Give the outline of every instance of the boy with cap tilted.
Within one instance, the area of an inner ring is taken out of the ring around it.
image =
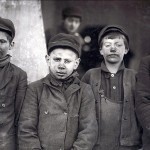
[[[135,71],[130,69],[125,68],[123,61],[124,55],[128,53],[129,47],[129,39],[127,34],[123,28],[119,26],[115,25],[109,25],[102,29],[103,30],[99,33],[99,37],[98,39],[100,54],[103,55],[104,60],[102,63],[100,68],[92,69],[87,72],[83,77],[82,80],[87,83],[91,85],[93,90],[96,101],[96,109],[98,121],[98,128],[99,128],[97,144],[95,146],[94,150],[137,150],[140,145],[140,130],[135,113],[135,105],[134,107],[135,97],[134,93],[135,89]]]
[[[25,72],[10,62],[10,55],[8,55],[8,49],[9,51],[12,47],[12,41],[14,38],[15,34],[15,30],[13,22],[11,20],[2,18],[0,16],[0,150],[16,150],[17,146],[16,145],[16,139],[17,125],[20,112],[25,94],[26,89],[27,85],[27,76]]]
[[[91,87],[78,79],[76,70],[79,64],[80,60],[80,51],[81,47],[80,43],[76,37],[68,34],[61,33],[50,39],[48,46],[48,54],[46,58],[48,65],[50,69],[50,73],[44,78],[30,84],[27,91],[19,121],[19,129],[18,133],[19,139],[19,149],[22,150],[34,150],[32,149],[47,150],[91,150],[96,142],[97,136],[97,124],[95,110],[95,102]]]

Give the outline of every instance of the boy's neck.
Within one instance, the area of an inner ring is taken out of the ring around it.
[[[112,63],[105,62],[105,64],[110,73],[114,73],[114,74],[118,72],[116,71],[118,71],[121,64],[121,63],[112,64]]]

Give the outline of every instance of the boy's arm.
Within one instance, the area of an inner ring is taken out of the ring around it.
[[[29,85],[28,89],[27,90],[25,98],[21,112],[19,120],[18,139],[19,146],[19,150],[32,150],[37,149],[41,150],[40,141],[39,141],[37,125],[38,127],[38,101],[37,94],[32,85]]]
[[[97,138],[98,131],[98,127],[96,117],[95,105],[95,101],[93,93],[91,87],[88,85],[87,84],[82,93],[81,99],[82,97],[81,103],[79,117],[79,129],[77,138],[73,145],[73,150],[92,150],[92,149],[96,142]]]
[[[139,69],[139,73],[137,75],[137,83],[136,88],[137,86],[136,93],[136,110],[138,118],[143,128],[150,137],[150,61],[147,60],[147,61],[143,59],[141,62]]]
[[[26,72],[22,71],[24,72],[20,72],[19,77],[18,84],[16,92],[15,105],[15,125],[17,126],[20,113],[24,99],[27,87],[27,76]]]

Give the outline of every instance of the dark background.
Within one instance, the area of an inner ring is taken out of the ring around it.
[[[124,27],[128,33],[130,40],[130,54],[125,58],[129,60],[127,64],[128,67],[137,70],[139,65],[140,60],[142,57],[150,54],[150,49],[149,51],[150,43],[150,0],[132,1],[134,0],[124,0],[120,1],[110,0],[89,1],[87,0],[73,1],[71,0],[67,1],[61,0],[63,1],[42,0],[41,2],[43,19],[45,32],[53,30],[53,29],[61,24],[62,20],[61,12],[63,8],[67,7],[68,6],[76,6],[80,8],[82,10],[83,20],[81,24],[80,31],[82,35],[85,35],[85,33],[90,34],[89,31],[95,32],[92,40],[97,41],[95,31],[95,29],[100,29],[104,26],[110,24],[118,24]],[[92,45],[93,46],[97,44]],[[97,48],[97,46],[94,47]],[[91,54],[92,56],[92,51]],[[92,67],[94,66],[95,64]]]

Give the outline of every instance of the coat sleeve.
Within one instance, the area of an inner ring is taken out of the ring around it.
[[[139,67],[139,71],[137,75],[136,94],[136,112],[139,120],[142,126],[144,131],[150,136],[150,57],[147,58],[149,59],[143,59]]]
[[[27,87],[27,76],[26,72],[22,71],[21,73],[20,71],[19,77],[18,84],[16,92],[15,105],[15,123],[17,127],[17,125],[20,113],[24,99]]]
[[[41,150],[40,142],[39,139],[37,131],[38,121],[38,98],[37,93],[34,86],[33,87],[32,84],[28,86],[25,98],[21,112],[19,120],[18,138],[19,150],[32,150],[37,149]]]
[[[73,150],[92,150],[92,149],[95,144],[97,139],[98,127],[96,117],[95,105],[95,101],[94,96],[92,90],[90,86],[86,84],[86,85],[83,89],[82,95],[81,98],[82,99],[81,102],[79,117],[79,127],[78,136],[76,140],[73,145]]]

